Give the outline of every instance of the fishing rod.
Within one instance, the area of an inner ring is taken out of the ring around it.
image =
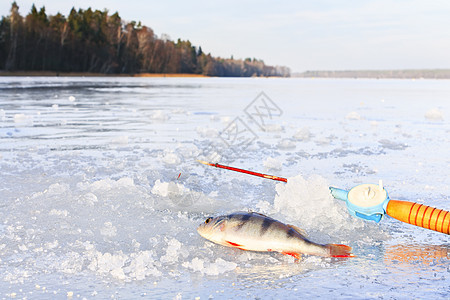
[[[345,201],[350,214],[356,217],[366,220],[371,220],[379,223],[385,214],[389,216],[405,223],[432,230],[446,234],[450,234],[450,212],[444,210],[413,202],[390,199],[387,192],[384,188],[381,179],[378,184],[362,184],[354,187],[348,191],[346,190],[333,187],[329,187],[332,196],[339,200]],[[202,164],[260,177],[277,181],[287,182],[286,178],[251,171],[215,163],[211,163],[198,160]]]
[[[211,166],[215,167],[229,170],[247,174],[264,178],[278,181],[287,182],[287,179],[285,178],[280,177],[251,171],[233,167],[223,165],[216,163],[210,163],[205,161],[197,160],[200,163]]]

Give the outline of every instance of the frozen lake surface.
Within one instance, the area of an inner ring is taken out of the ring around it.
[[[450,80],[260,79],[184,78],[0,78],[0,298],[58,299],[153,298],[169,299],[246,298],[343,298],[450,299],[449,236],[403,223],[387,217],[378,224],[357,219],[349,215],[343,202],[333,199],[327,190],[330,185],[347,189],[362,183],[377,183],[381,178],[391,198],[413,201],[450,211]],[[250,209],[305,229],[311,240],[322,243],[342,243],[353,247],[356,258],[335,259],[306,256],[299,262],[277,253],[253,253],[212,244],[198,235],[196,229],[206,218]],[[289,178],[287,184],[200,165],[197,158]]]

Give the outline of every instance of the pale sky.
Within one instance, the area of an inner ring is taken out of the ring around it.
[[[184,1],[180,0],[95,0],[58,1],[54,0],[16,0],[22,17],[28,14],[33,2],[38,9],[45,5],[48,16],[60,12],[67,17],[72,7],[85,9],[89,8],[102,10],[107,9],[112,13],[118,11],[123,20],[138,21],[154,30],[157,35],[168,34],[172,40],[182,39],[191,41],[193,45],[202,47],[204,52],[209,52],[214,56],[240,58],[253,57],[264,60],[268,65],[286,65],[294,72],[313,70],[399,69],[434,68],[450,68],[450,1],[446,0],[378,0],[287,0],[278,2],[267,0],[229,0],[225,1],[199,0]],[[8,16],[12,1],[0,0],[0,16]]]

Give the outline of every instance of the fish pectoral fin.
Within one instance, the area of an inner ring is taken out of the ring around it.
[[[302,256],[300,253],[294,252],[282,251],[281,253],[284,255],[288,255],[292,256],[297,260],[301,260]]]
[[[240,249],[243,250],[247,250],[243,247],[244,246],[233,242],[228,241],[224,241],[226,242],[228,246]]]
[[[307,234],[306,231],[294,225],[287,224],[288,227],[293,229],[294,230],[299,234],[302,236],[305,236],[306,238]]]

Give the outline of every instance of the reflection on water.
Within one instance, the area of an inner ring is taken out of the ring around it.
[[[396,266],[400,264],[404,266],[408,265],[412,266],[421,265],[427,266],[441,264],[448,264],[450,257],[450,245],[389,245],[385,247],[384,259],[384,263],[388,266]]]

